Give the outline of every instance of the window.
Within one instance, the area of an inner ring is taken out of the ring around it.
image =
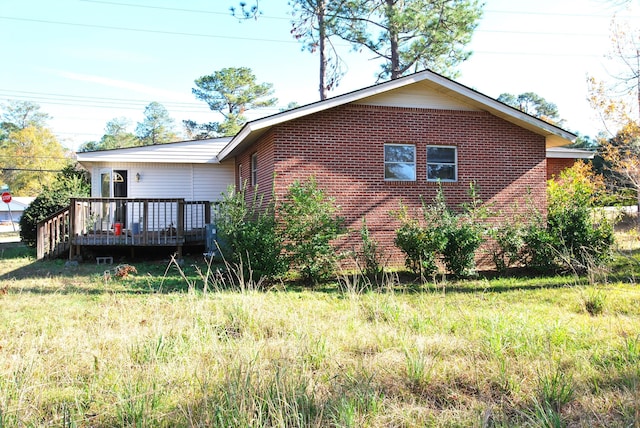
[[[242,169],[242,164],[239,164],[238,167],[238,185],[240,189],[244,186],[243,180]]]
[[[257,153],[255,153],[251,155],[251,172],[250,170],[251,178],[251,185],[256,187],[257,183],[257,167],[258,169],[257,160]]]
[[[427,146],[427,181],[457,181],[457,151],[456,147],[446,146]]]
[[[386,181],[416,181],[416,167],[415,146],[406,144],[384,144],[384,156],[385,170],[384,177]]]

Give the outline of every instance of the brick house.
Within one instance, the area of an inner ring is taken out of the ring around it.
[[[429,71],[418,73],[260,119],[248,122],[217,156],[220,162],[235,160],[235,185],[245,182],[250,193],[255,187],[267,197],[283,198],[292,182],[315,176],[319,186],[335,199],[352,233],[342,245],[348,249],[358,245],[357,232],[364,217],[374,237],[384,246],[395,261],[400,261],[400,252],[392,244],[399,223],[389,214],[404,204],[410,208],[420,208],[422,198],[428,202],[434,198],[440,181],[448,204],[454,208],[468,200],[467,192],[471,183],[476,183],[480,198],[502,213],[493,221],[508,221],[517,205],[524,206],[528,198],[544,210],[546,206],[546,186],[547,172],[546,149],[570,144],[576,135],[499,102],[472,89]]]

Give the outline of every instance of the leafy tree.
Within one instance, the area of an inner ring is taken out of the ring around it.
[[[304,281],[308,283],[316,283],[329,277],[334,271],[337,256],[331,242],[344,232],[344,219],[336,214],[338,209],[333,199],[327,196],[323,190],[318,188],[316,180],[312,177],[304,182],[296,181],[289,187],[288,191],[278,209],[278,215],[282,226],[286,252],[293,267],[298,269]]]
[[[157,102],[152,102],[145,107],[144,114],[145,116],[143,121],[137,124],[135,133],[141,141],[143,145],[161,144],[176,141],[178,137],[174,130],[173,120],[164,106]]]
[[[561,126],[564,120],[560,119],[556,104],[549,102],[537,94],[532,92],[526,92],[516,96],[509,93],[503,93],[496,99],[499,101],[524,112],[530,115],[556,125]]]
[[[203,76],[195,80],[196,87],[191,90],[197,99],[206,102],[211,110],[220,113],[224,118],[223,122],[212,122],[205,124],[198,124],[193,121],[184,121],[190,135],[195,135],[199,138],[205,138],[218,135],[225,136],[234,136],[246,121],[245,112],[251,109],[272,106],[277,102],[277,98],[269,98],[273,92],[271,83],[256,83],[256,77],[249,68],[245,67],[238,68],[224,68],[209,75]]]
[[[358,47],[363,47],[373,52],[376,56],[386,60],[379,77],[396,79],[407,73],[427,68],[455,78],[455,67],[470,56],[470,52],[464,49],[469,42],[482,14],[482,4],[477,0],[351,0],[341,10],[345,25],[337,31],[338,35]]]
[[[7,131],[19,130],[27,128],[28,126],[39,127],[41,128],[47,126],[46,121],[51,118],[47,113],[41,112],[38,104],[28,101],[21,101],[11,100],[8,104],[2,105],[4,112],[1,118],[2,126]]]
[[[79,169],[74,164],[68,163],[56,176],[54,181],[44,186],[41,192],[31,204],[25,210],[20,220],[20,232],[21,240],[26,244],[30,246],[35,246],[37,237],[37,224],[49,216],[64,208],[69,206],[71,197],[85,197],[90,195],[90,184],[89,177],[86,171]]]
[[[99,142],[86,142],[80,147],[79,151],[83,152],[88,151],[103,150],[121,148],[132,147],[141,145],[141,141],[132,133],[128,131],[131,121],[125,117],[118,117],[120,118],[115,118],[108,122],[105,127],[105,133]]]
[[[607,133],[599,138],[600,148],[599,152],[603,159],[605,168],[609,168],[613,177],[620,183],[634,190],[636,202],[640,207],[640,29],[635,22],[624,23],[616,19],[612,26],[612,51],[610,57],[617,65],[613,68],[624,70],[622,73],[612,78],[613,84],[597,80],[593,77],[589,77],[589,99],[594,110],[599,114]],[[640,217],[638,224],[640,228]]]
[[[64,166],[68,160],[67,150],[61,145],[51,131],[47,128],[28,125],[27,127],[10,132],[0,146],[0,159],[2,159],[2,172],[0,176],[3,182],[11,188],[14,193],[25,195],[37,195],[44,187],[54,181],[56,172]]]

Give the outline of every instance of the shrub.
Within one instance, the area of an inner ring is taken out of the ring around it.
[[[384,257],[384,253],[376,240],[371,237],[365,218],[363,218],[360,230],[360,235],[362,242],[361,250],[357,253],[357,258],[361,261],[363,265],[362,269],[365,276],[371,281],[379,282],[384,272],[384,266],[385,262]]]
[[[402,224],[396,232],[395,244],[405,253],[405,265],[415,273],[419,273],[422,277],[435,273],[437,269],[437,259],[441,257],[449,272],[455,276],[464,276],[472,273],[475,267],[475,254],[483,240],[484,229],[481,220],[488,214],[480,200],[476,198],[476,192],[475,185],[471,184],[469,192],[472,203],[462,206],[463,212],[459,214],[454,212],[447,207],[441,186],[431,206],[422,202],[422,222],[409,216],[406,207],[402,207],[395,214]]]
[[[453,222],[445,231],[446,244],[442,252],[443,260],[449,272],[456,276],[466,276],[472,274],[475,269],[475,254],[481,243],[483,242],[482,231],[477,224],[468,222],[463,218],[456,218],[457,221]]]
[[[335,204],[333,199],[328,197],[323,190],[318,188],[315,178],[311,178],[304,182],[295,181],[290,187],[284,199],[279,206],[278,213],[281,223],[283,235],[286,243],[285,247],[291,266],[299,271],[303,280],[308,283],[316,283],[326,279],[334,273],[337,255],[330,242],[345,232],[343,218],[336,215],[338,208]]]
[[[596,175],[588,164],[579,162],[572,167],[563,171],[558,180],[550,180],[548,184],[548,203],[547,230],[549,234],[556,239],[556,250],[560,256],[557,264],[573,270],[583,271],[591,267],[601,265],[609,259],[610,251],[614,238],[612,224],[604,218],[596,220],[591,211],[598,194],[604,191],[605,187],[602,177]]]
[[[35,247],[37,236],[37,224],[53,214],[69,206],[71,197],[86,197],[90,195],[90,183],[86,171],[80,170],[73,165],[67,165],[62,171],[57,174],[55,182],[52,184],[44,187],[42,191],[35,199],[25,210],[20,220],[20,232],[21,240],[28,246]]]
[[[229,265],[243,270],[243,277],[247,278],[254,276],[258,282],[262,279],[270,280],[286,274],[287,264],[282,252],[283,244],[282,238],[279,233],[274,211],[272,204],[264,204],[262,198],[255,192],[250,203],[247,203],[246,188],[236,191],[231,185],[217,206],[215,218],[218,240],[218,244],[223,255]]]
[[[430,276],[437,271],[437,254],[440,253],[446,244],[445,237],[438,228],[422,227],[419,222],[413,219],[405,218],[400,228],[396,231],[395,244],[405,255],[405,266],[412,271],[422,277]],[[406,213],[406,208],[402,208]]]
[[[494,241],[493,247],[490,251],[493,262],[498,272],[504,272],[518,262],[521,258],[521,252],[524,245],[524,238],[525,230],[523,224],[517,220],[513,222],[506,222],[491,230],[490,234]]]
[[[521,253],[521,261],[523,265],[540,271],[547,271],[552,270],[557,266],[558,250],[558,241],[548,230],[544,223],[541,219],[540,222],[534,221],[525,226],[523,236],[523,247]]]

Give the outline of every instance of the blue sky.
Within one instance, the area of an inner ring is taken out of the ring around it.
[[[35,101],[54,118],[48,123],[66,146],[75,149],[84,141],[100,139],[107,121],[123,116],[132,120],[132,132],[136,122],[142,120],[144,107],[153,100],[162,103],[179,126],[183,119],[202,121],[220,120],[204,103],[195,99],[191,93],[194,79],[225,67],[250,66],[259,81],[272,83],[281,108],[292,102],[304,104],[318,100],[317,56],[301,50],[302,46],[290,36],[289,8],[286,0],[262,0],[263,16],[256,21],[240,22],[229,14],[229,6],[237,4],[237,0],[0,0],[0,105],[11,99]],[[612,66],[605,58],[609,45],[609,25],[615,10],[604,0],[540,0],[536,1],[486,0],[484,16],[470,46],[475,54],[461,66],[459,82],[495,98],[504,91],[515,94],[532,91],[557,104],[568,130],[594,136],[602,128],[587,103],[587,73],[607,80]],[[380,64],[369,52],[353,52],[342,42],[341,49],[349,70],[332,96],[373,84]],[[256,113],[262,116],[276,112],[276,108]]]

